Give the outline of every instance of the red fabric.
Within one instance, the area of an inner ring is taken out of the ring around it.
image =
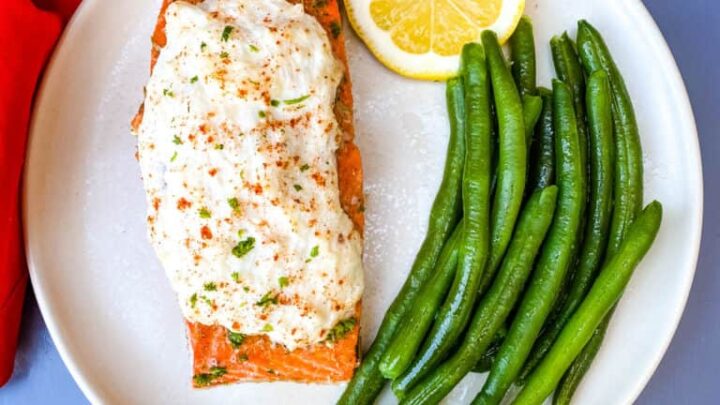
[[[28,125],[35,89],[44,66],[62,29],[63,22],[68,19],[80,0],[22,0],[1,0],[0,5],[0,82],[0,386],[4,385],[12,374],[24,295],[27,282],[27,275],[22,242],[20,215],[20,189],[27,137]],[[37,3],[41,10],[33,4]]]

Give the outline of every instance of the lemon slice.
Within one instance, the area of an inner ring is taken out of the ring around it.
[[[468,42],[479,41],[481,32],[487,29],[496,31],[501,43],[506,41],[514,30],[524,10],[525,0],[346,0],[345,4],[350,21],[354,29],[373,53],[385,66],[402,75],[414,78],[434,80],[447,78],[456,75],[459,64],[459,56],[463,45]]]

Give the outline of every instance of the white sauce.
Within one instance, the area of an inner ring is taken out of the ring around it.
[[[340,321],[352,317],[363,290],[361,254],[363,240],[340,205],[335,152],[342,136],[332,108],[343,70],[334,57],[325,30],[300,6],[282,0],[207,0],[197,5],[181,2],[171,3],[166,12],[167,45],[162,49],[146,88],[144,116],[138,131],[139,158],[148,202],[149,237],[177,295],[186,319],[205,324],[219,324],[240,333],[266,336],[290,349],[323,341],[328,331]],[[240,242],[253,247],[243,255],[240,248],[232,251]]]

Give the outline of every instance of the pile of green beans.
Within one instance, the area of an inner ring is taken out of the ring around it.
[[[377,336],[338,404],[373,404],[388,378],[401,404],[435,404],[441,401],[468,372],[489,372],[488,378],[472,404],[500,404],[513,384],[522,387],[513,404],[540,404],[555,390],[554,404],[568,404],[598,351],[616,305],[638,264],[649,250],[660,228],[663,207],[655,200],[642,211],[643,189],[642,149],[634,111],[625,83],[599,31],[582,19],[578,24],[577,45],[566,32],[551,39],[550,46],[557,76],[550,90],[537,86],[537,68],[532,21],[524,15],[509,40],[510,64],[506,62],[496,35],[489,30],[482,33],[480,42],[463,46],[459,76],[447,81],[447,102],[450,121],[450,137],[444,176],[431,213],[427,234],[405,284],[387,312]]]

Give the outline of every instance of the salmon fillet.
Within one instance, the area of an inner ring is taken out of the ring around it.
[[[358,362],[358,351],[360,304],[358,303],[354,320],[342,325],[344,334],[333,342],[323,342],[307,347],[288,351],[284,346],[274,344],[265,336],[243,336],[231,333],[223,326],[187,322],[189,339],[193,353],[193,387],[205,387],[242,381],[285,381],[327,383],[346,381],[350,379]],[[359,150],[353,141],[354,135],[352,108],[353,102],[340,13],[337,0],[302,0],[303,5],[306,13],[315,17],[326,31],[336,58],[343,64],[344,76],[337,90],[334,111],[343,134],[342,142],[336,153],[340,199],[343,208],[361,234],[364,226],[361,159]],[[164,0],[152,38],[151,71],[166,40],[165,33],[165,10],[174,0]],[[142,105],[131,124],[136,131],[142,120],[143,110]],[[193,3],[199,3],[203,0],[184,0]],[[300,4],[301,0],[288,0]]]

